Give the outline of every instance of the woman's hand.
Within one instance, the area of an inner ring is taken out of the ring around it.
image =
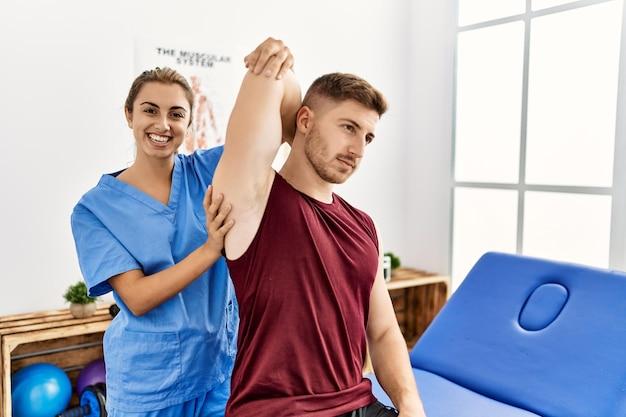
[[[210,185],[205,194],[203,205],[206,216],[206,226],[208,237],[205,246],[211,251],[220,255],[224,246],[224,238],[234,224],[234,220],[230,219],[226,219],[231,210],[232,206],[228,203],[223,203],[223,194],[219,193],[216,197],[212,195],[213,189]]]
[[[293,67],[294,59],[289,48],[286,47],[282,41],[269,37],[248,55],[243,59],[247,69],[250,69],[253,73],[258,75],[262,73],[267,77],[273,77],[277,79],[281,79],[287,71]]]

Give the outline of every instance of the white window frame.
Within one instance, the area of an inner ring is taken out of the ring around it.
[[[607,195],[612,197],[609,268],[626,272],[626,118],[624,114],[626,107],[626,35],[625,29],[626,3],[623,7],[618,76],[618,90],[616,106],[616,119],[613,182],[612,187],[564,186],[540,185],[526,184],[525,172],[526,160],[530,36],[532,27],[531,21],[538,17],[608,2],[613,0],[582,0],[532,12],[532,0],[526,0],[526,13],[458,27],[455,39],[452,118],[452,148],[451,167],[452,173],[449,249],[449,270],[453,273],[452,267],[453,263],[454,215],[455,204],[454,197],[456,188],[477,188],[499,190],[518,190],[517,234],[516,253],[521,254],[524,240],[524,213],[526,192],[533,191],[594,195]],[[521,20],[524,24],[523,73],[522,86],[523,90],[522,99],[519,164],[519,177],[517,183],[464,182],[456,180],[455,165],[456,131],[456,121],[458,60],[458,38],[460,33]],[[457,15],[459,5],[456,1]]]

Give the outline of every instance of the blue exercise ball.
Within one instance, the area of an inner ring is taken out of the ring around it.
[[[12,417],[54,417],[66,409],[71,398],[72,390],[70,380],[63,370],[53,364],[40,363],[24,367],[12,375]]]

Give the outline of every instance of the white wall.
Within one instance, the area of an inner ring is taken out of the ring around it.
[[[448,275],[450,266],[451,193],[452,179],[451,158],[452,152],[451,145],[453,117],[454,50],[456,39],[456,0],[441,0],[433,1],[422,0],[409,2],[411,19],[410,30],[408,92],[409,124],[406,129],[405,192],[407,196],[405,215],[406,245],[402,252],[405,263]]]
[[[333,71],[353,72],[368,79],[385,93],[392,107],[378,127],[376,143],[369,148],[360,172],[338,191],[351,202],[371,213],[378,225],[386,248],[398,252],[406,263],[446,273],[448,267],[449,171],[449,147],[451,54],[448,30],[443,28],[448,0],[429,1],[321,0],[314,2],[286,1],[244,2],[184,1],[178,2],[117,0],[104,2],[29,0],[2,4],[3,24],[0,28],[1,57],[0,141],[5,147],[5,158],[0,170],[0,186],[4,196],[0,211],[0,249],[2,276],[0,283],[0,315],[63,307],[62,294],[67,286],[80,278],[69,222],[70,211],[82,194],[96,183],[101,174],[126,167],[133,137],[123,123],[122,104],[134,76],[133,47],[137,38],[198,48],[223,50],[239,60],[268,35],[284,39],[296,57],[296,71],[304,89],[316,76]]]

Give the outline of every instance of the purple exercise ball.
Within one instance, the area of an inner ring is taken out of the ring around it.
[[[106,383],[105,372],[105,364],[103,359],[98,359],[87,364],[80,373],[77,379],[76,386],[76,393],[80,396],[85,388],[91,385],[98,383]]]

